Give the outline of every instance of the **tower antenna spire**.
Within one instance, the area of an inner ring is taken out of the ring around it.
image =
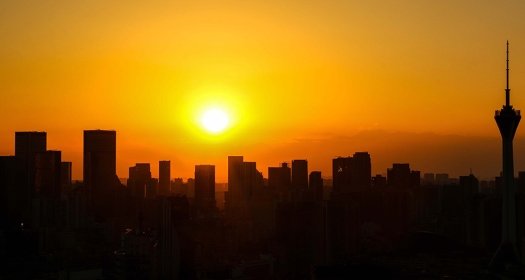
[[[507,39],[506,57],[506,87],[505,91],[506,95],[506,106],[510,106],[510,97],[509,78],[509,42]]]

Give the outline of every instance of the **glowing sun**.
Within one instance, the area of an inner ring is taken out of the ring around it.
[[[228,114],[224,110],[217,108],[213,108],[205,111],[204,112],[201,117],[200,120],[202,127],[208,132],[216,134],[221,132],[225,130],[228,126],[230,122]]]

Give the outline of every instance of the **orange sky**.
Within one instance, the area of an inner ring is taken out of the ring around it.
[[[505,40],[511,41],[511,77],[512,101],[517,108],[525,108],[525,1],[419,1],[185,1],[39,1],[3,0],[0,6],[0,154],[14,154],[14,131],[43,130],[48,132],[48,148],[63,150],[63,159],[73,161],[74,178],[82,178],[82,130],[87,129],[115,129],[118,133],[118,176],[127,177],[127,168],[137,162],[156,162],[162,159],[172,160],[172,174],[176,177],[192,177],[194,164],[216,164],[218,181],[225,180],[227,155],[240,153],[257,164],[265,174],[268,166],[296,158],[309,158],[310,167],[330,174],[330,158],[363,150],[371,151],[374,172],[381,173],[394,161],[410,161],[414,167],[426,171],[450,172],[454,175],[465,174],[470,167],[482,177],[499,173],[499,141],[492,113],[504,102]],[[231,114],[235,122],[226,134],[214,136],[204,133],[194,120],[206,106],[222,106]],[[525,135],[521,126],[517,133],[516,169],[525,169],[519,153]]]

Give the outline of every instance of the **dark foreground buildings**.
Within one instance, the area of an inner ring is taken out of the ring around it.
[[[56,278],[72,275],[105,279],[331,279],[355,277],[409,278],[455,276],[462,278],[479,278],[486,274],[489,262],[501,239],[501,212],[504,184],[501,178],[492,183],[481,182],[472,174],[455,179],[444,175],[420,177],[420,172],[412,170],[409,164],[395,163],[382,175],[371,175],[372,160],[367,151],[333,159],[333,179],[326,178],[318,171],[309,172],[307,160],[292,160],[291,168],[287,163],[268,168],[268,178],[264,179],[255,162],[245,161],[243,156],[228,157],[228,189],[225,195],[224,209],[218,207],[218,191],[214,165],[195,165],[195,177],[185,181],[179,178],[171,181],[170,161],[159,161],[159,180],[153,177],[149,163],[138,163],[130,168],[126,187],[116,178],[116,131],[85,131],[84,156],[84,182],[71,181],[72,164],[62,161],[62,152],[46,150],[45,133],[35,132],[17,133],[16,156],[0,156],[0,191],[3,202],[0,206],[0,251],[7,267],[3,272],[8,279],[41,278],[44,274]],[[518,190],[516,194],[516,254],[523,254],[525,235],[525,180],[518,179]],[[21,203],[13,202],[9,197],[25,198]]]

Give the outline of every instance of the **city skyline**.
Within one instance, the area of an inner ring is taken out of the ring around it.
[[[504,81],[504,50],[501,43],[508,39],[512,44],[513,101],[518,108],[524,104],[525,42],[522,37],[525,23],[519,12],[525,9],[522,1],[474,3],[450,1],[435,3],[404,1],[399,3],[334,1],[329,5],[319,2],[278,4],[274,2],[252,1],[242,4],[230,2],[220,4],[208,2],[170,4],[153,1],[143,4],[133,1],[123,5],[93,1],[89,3],[71,2],[54,5],[43,3],[24,4],[17,1],[3,1],[0,20],[5,42],[0,45],[1,70],[0,89],[4,98],[0,104],[0,118],[7,120],[0,130],[0,154],[13,154],[15,131],[47,131],[50,149],[61,150],[63,159],[73,162],[73,179],[82,178],[82,131],[86,129],[112,129],[118,132],[117,169],[118,177],[126,177],[127,168],[137,162],[150,162],[155,173],[158,160],[172,160],[172,173],[179,177],[190,178],[195,164],[206,163],[217,165],[217,180],[226,181],[226,156],[241,154],[266,166],[277,166],[281,161],[307,157],[304,153],[327,153],[324,157],[310,158],[308,164],[327,174],[331,157],[346,156],[355,151],[369,151],[375,158],[374,173],[382,172],[393,162],[411,162],[417,169],[460,175],[471,168],[484,179],[499,174],[499,146],[494,123],[477,112],[491,112],[494,104],[500,102]],[[203,130],[197,119],[206,106],[222,106],[230,113],[231,125],[222,135],[211,135]],[[518,130],[516,137],[516,170],[525,170],[525,135]]]
[[[317,146],[319,144],[317,140],[307,139],[303,144],[297,143],[302,153],[290,153],[287,146],[283,146],[276,149],[278,156],[274,156],[269,160],[260,160],[245,154],[239,154],[256,162],[261,166],[263,175],[267,177],[267,167],[277,166],[285,162],[291,164],[294,159],[305,158],[313,169],[321,171],[324,178],[331,179],[332,162],[333,158],[349,156],[355,152],[365,151],[370,153],[373,158],[372,173],[386,176],[387,169],[393,163],[409,163],[425,173],[446,173],[453,177],[457,177],[472,172],[482,179],[486,180],[494,178],[501,172],[500,156],[498,152],[500,144],[496,137],[484,137],[474,138],[478,141],[473,143],[473,138],[463,136],[441,136],[429,133],[412,135],[412,140],[406,142],[399,134],[406,136],[406,133],[393,132],[389,134],[392,141],[388,147],[379,147],[378,142],[367,145],[355,145],[364,148],[352,150],[341,146],[341,140],[335,140],[329,143],[337,148],[330,154],[313,154],[309,151],[313,148],[309,144]],[[212,155],[210,160],[204,159],[200,162],[179,162],[184,168],[178,169],[182,166],[170,165],[171,177],[187,179],[193,178],[193,169],[195,165],[204,164],[210,164],[217,167],[218,173],[217,182],[227,183],[227,157],[232,155],[227,154],[223,156]],[[119,179],[128,179],[128,168],[138,162],[143,162],[151,165],[152,177],[159,178],[159,161],[172,160],[166,157],[153,158],[150,156],[151,161],[132,158],[128,158],[129,166],[119,162],[121,150],[117,142],[116,154],[117,164],[116,169]],[[72,179],[82,181],[83,166],[82,147],[77,151],[65,154],[63,149],[52,144],[47,150],[61,151],[63,161],[72,162]],[[525,154],[525,139],[518,138],[515,142],[515,159],[516,173],[525,170],[525,157],[520,157],[520,154]],[[356,138],[361,137],[365,141],[380,142],[370,138],[380,138],[382,132],[371,131],[355,135]],[[467,145],[470,141],[472,147],[460,151],[452,144],[442,142],[446,138],[453,138],[455,142]],[[393,149],[398,151],[392,155],[381,157],[385,150]],[[407,156],[404,152],[409,144],[415,155]],[[14,131],[12,152],[3,153],[4,156],[14,155]],[[476,149],[486,149],[484,154],[475,154]],[[75,154],[80,153],[79,159],[72,160],[71,153]],[[429,146],[436,147],[438,152],[426,150]],[[48,139],[54,137],[45,131],[39,131],[45,133]],[[343,141],[352,141],[352,137],[343,137]],[[490,165],[486,166],[480,160],[490,161]],[[116,132],[116,138],[119,139],[118,131],[110,130]],[[38,131],[16,131],[21,133]],[[370,150],[365,150],[365,147],[374,147]],[[89,131],[108,131],[106,130],[85,130]],[[306,154],[310,156],[300,156]],[[48,147],[50,144],[47,140]]]
[[[488,1],[354,0],[305,0],[83,1],[75,0],[35,1],[5,0],[0,2],[0,247],[0,279],[214,279],[218,280],[249,279],[323,280],[352,279],[525,279],[525,131],[518,128],[525,102],[525,0]]]

